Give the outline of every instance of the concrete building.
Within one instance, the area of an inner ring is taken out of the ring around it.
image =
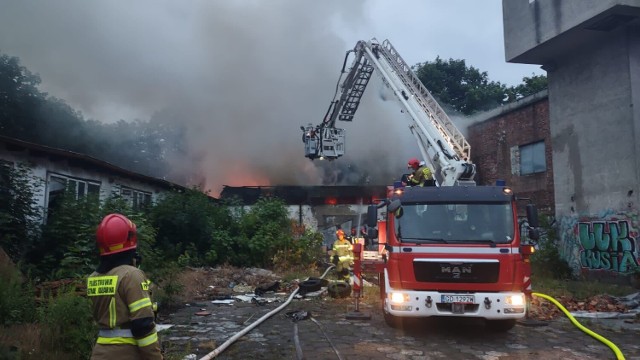
[[[640,201],[640,59],[640,0],[502,0],[506,61],[518,63],[539,64],[547,71],[549,83],[549,109],[555,195],[555,211],[557,220],[560,224],[561,252],[576,272],[589,277],[598,277],[618,280],[638,267],[638,205]]]

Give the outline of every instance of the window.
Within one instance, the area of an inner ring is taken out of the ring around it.
[[[510,243],[514,238],[514,228],[513,209],[510,203],[501,203],[419,204],[407,203],[402,206],[402,216],[394,221],[396,234],[402,242],[419,243],[492,243]]]
[[[47,203],[48,217],[57,206],[66,189],[68,188],[70,192],[74,193],[76,199],[90,195],[94,195],[99,196],[100,188],[100,183],[96,181],[86,180],[68,177],[63,175],[53,174],[49,174],[48,178],[47,187],[48,202]]]
[[[520,175],[525,175],[543,172],[546,171],[545,144],[543,140],[538,142],[522,146],[521,145],[519,149],[520,155]]]
[[[131,205],[133,210],[139,210],[147,207],[151,205],[151,201],[152,197],[150,192],[146,192],[139,190],[134,189],[125,187],[121,187],[120,195],[124,199]]]

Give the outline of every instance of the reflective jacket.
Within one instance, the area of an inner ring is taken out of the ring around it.
[[[413,186],[424,186],[426,180],[432,180],[433,178],[431,171],[427,166],[421,166],[413,172],[412,177],[410,180],[410,185]]]
[[[154,360],[163,359],[155,327],[153,305],[150,298],[149,289],[150,282],[142,271],[135,267],[127,265],[120,265],[103,274],[95,272],[87,279],[87,294],[92,303],[93,316],[100,328],[96,345],[94,347],[91,360],[111,359],[124,360],[135,359]]]
[[[332,249],[334,252],[334,254],[338,256],[340,262],[351,263],[353,260],[352,244],[345,239],[341,240],[339,239],[334,242]]]

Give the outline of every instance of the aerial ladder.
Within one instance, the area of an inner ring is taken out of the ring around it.
[[[358,41],[354,49],[347,51],[334,96],[322,122],[317,125],[310,124],[305,127],[301,126],[305,148],[305,156],[310,159],[319,159],[334,160],[345,154],[345,130],[335,126],[337,121],[352,121],[374,72],[378,72],[383,82],[393,93],[410,119],[409,128],[417,143],[422,156],[432,171],[437,186],[474,185],[475,166],[470,160],[470,145],[442,108],[398,53],[389,41],[385,40],[380,44],[375,38],[370,41]],[[351,64],[347,67],[348,59],[353,56]]]

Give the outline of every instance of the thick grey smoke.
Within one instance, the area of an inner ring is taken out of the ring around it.
[[[42,89],[66,101],[88,118],[106,122],[137,119],[154,121],[154,114],[174,114],[170,120],[183,127],[187,136],[188,155],[174,158],[174,174],[210,189],[216,195],[222,186],[367,182],[374,184],[387,183],[402,170],[406,157],[415,147],[401,118],[395,119],[399,111],[380,100],[381,84],[372,84],[353,124],[342,124],[347,130],[347,154],[341,161],[351,165],[314,163],[304,157],[300,126],[321,121],[334,91],[345,52],[356,44],[345,43],[340,32],[353,30],[368,22],[365,1],[284,1],[205,1],[138,0],[133,2],[72,0],[39,2],[4,0],[0,14],[0,51],[20,58],[23,65],[43,77]],[[365,171],[369,176],[363,181],[359,171]]]

